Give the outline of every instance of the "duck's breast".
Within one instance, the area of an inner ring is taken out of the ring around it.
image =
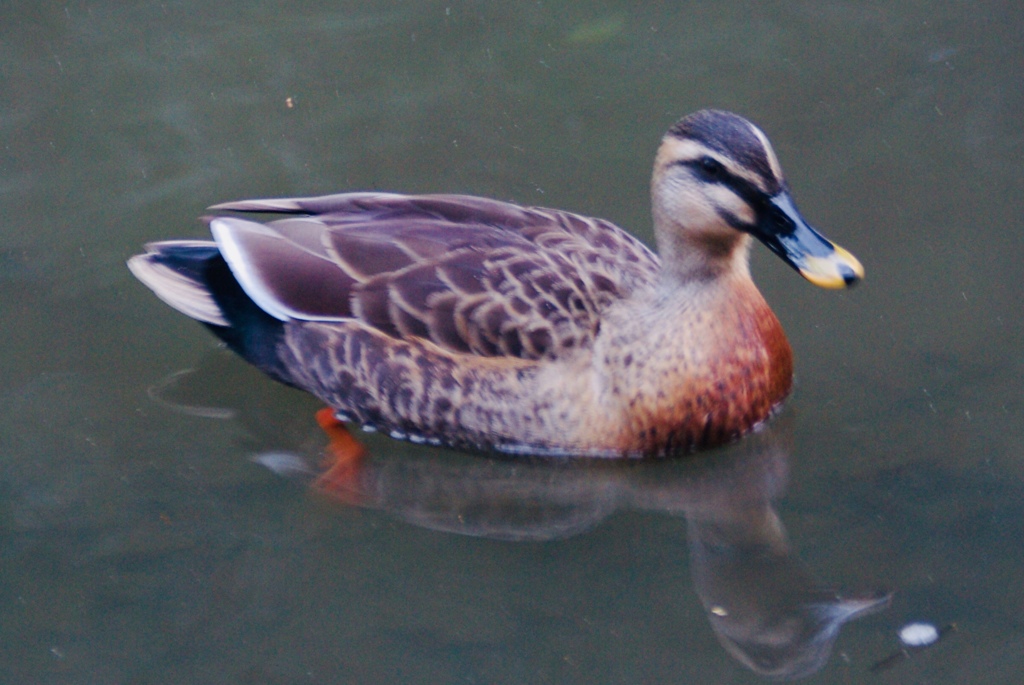
[[[703,448],[730,442],[767,419],[791,391],[793,369],[792,352],[781,325],[752,283],[724,296],[697,298],[633,320],[621,333],[601,341],[599,362],[607,369],[606,393],[608,406],[621,413],[620,419],[605,422],[623,428],[615,440],[623,452],[656,453]]]

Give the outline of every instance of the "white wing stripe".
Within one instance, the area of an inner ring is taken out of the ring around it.
[[[218,218],[211,221],[210,228],[218,247],[228,264],[233,274],[247,295],[266,313],[282,321],[292,320],[292,312],[272,294],[260,274],[251,266],[244,243],[247,234],[252,235],[260,234],[267,237],[276,237],[274,233],[259,223],[232,218]]]

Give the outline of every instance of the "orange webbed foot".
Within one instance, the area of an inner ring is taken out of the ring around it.
[[[328,437],[329,441],[325,449],[325,470],[314,482],[314,488],[346,503],[359,504],[359,476],[365,452],[364,446],[358,442],[335,415],[333,409],[326,407],[316,412],[316,421]]]

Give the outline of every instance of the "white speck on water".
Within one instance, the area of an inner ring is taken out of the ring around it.
[[[309,466],[303,458],[295,454],[287,452],[265,452],[250,456],[251,461],[268,469],[279,476],[288,476],[308,474],[312,472]]]
[[[361,430],[364,432],[372,433],[377,431],[376,427],[370,424],[366,424],[361,426]]]
[[[939,630],[933,625],[928,623],[914,622],[906,625],[901,628],[899,632],[900,639],[905,645],[913,647],[921,647],[933,644],[939,639]]]

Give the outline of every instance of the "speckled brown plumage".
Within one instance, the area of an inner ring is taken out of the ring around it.
[[[735,114],[705,111],[684,119],[669,130],[659,151],[652,180],[653,215],[661,260],[633,237],[608,222],[557,210],[524,207],[468,196],[353,193],[315,198],[246,201],[215,206],[217,211],[282,213],[290,215],[266,224],[230,215],[210,220],[216,243],[195,241],[156,243],[128,265],[169,304],[207,324],[235,350],[280,380],[312,392],[348,420],[404,439],[455,446],[570,455],[635,456],[701,448],[732,440],[767,419],[791,389],[792,355],[781,326],[750,279],[747,257],[752,234],[815,283],[833,288],[854,282],[863,273],[855,259],[814,233],[792,206],[778,162],[763,133]]]
[[[282,345],[290,367],[301,370],[297,382],[359,424],[385,430],[395,437],[467,447],[486,447],[518,452],[640,455],[698,448],[730,441],[766,419],[789,390],[792,374],[791,351],[779,324],[760,296],[750,300],[717,297],[696,320],[684,309],[655,310],[643,326],[621,325],[597,346],[547,361],[471,356],[452,352],[420,339],[397,340],[357,323],[290,326]],[[706,342],[717,341],[731,353],[708,358]],[[675,338],[680,318],[691,324],[683,342]],[[623,324],[637,320],[628,312],[610,312],[610,319],[624,318]],[[594,367],[607,371],[599,380],[593,376]],[[642,350],[639,344],[660,343],[655,349]]]

